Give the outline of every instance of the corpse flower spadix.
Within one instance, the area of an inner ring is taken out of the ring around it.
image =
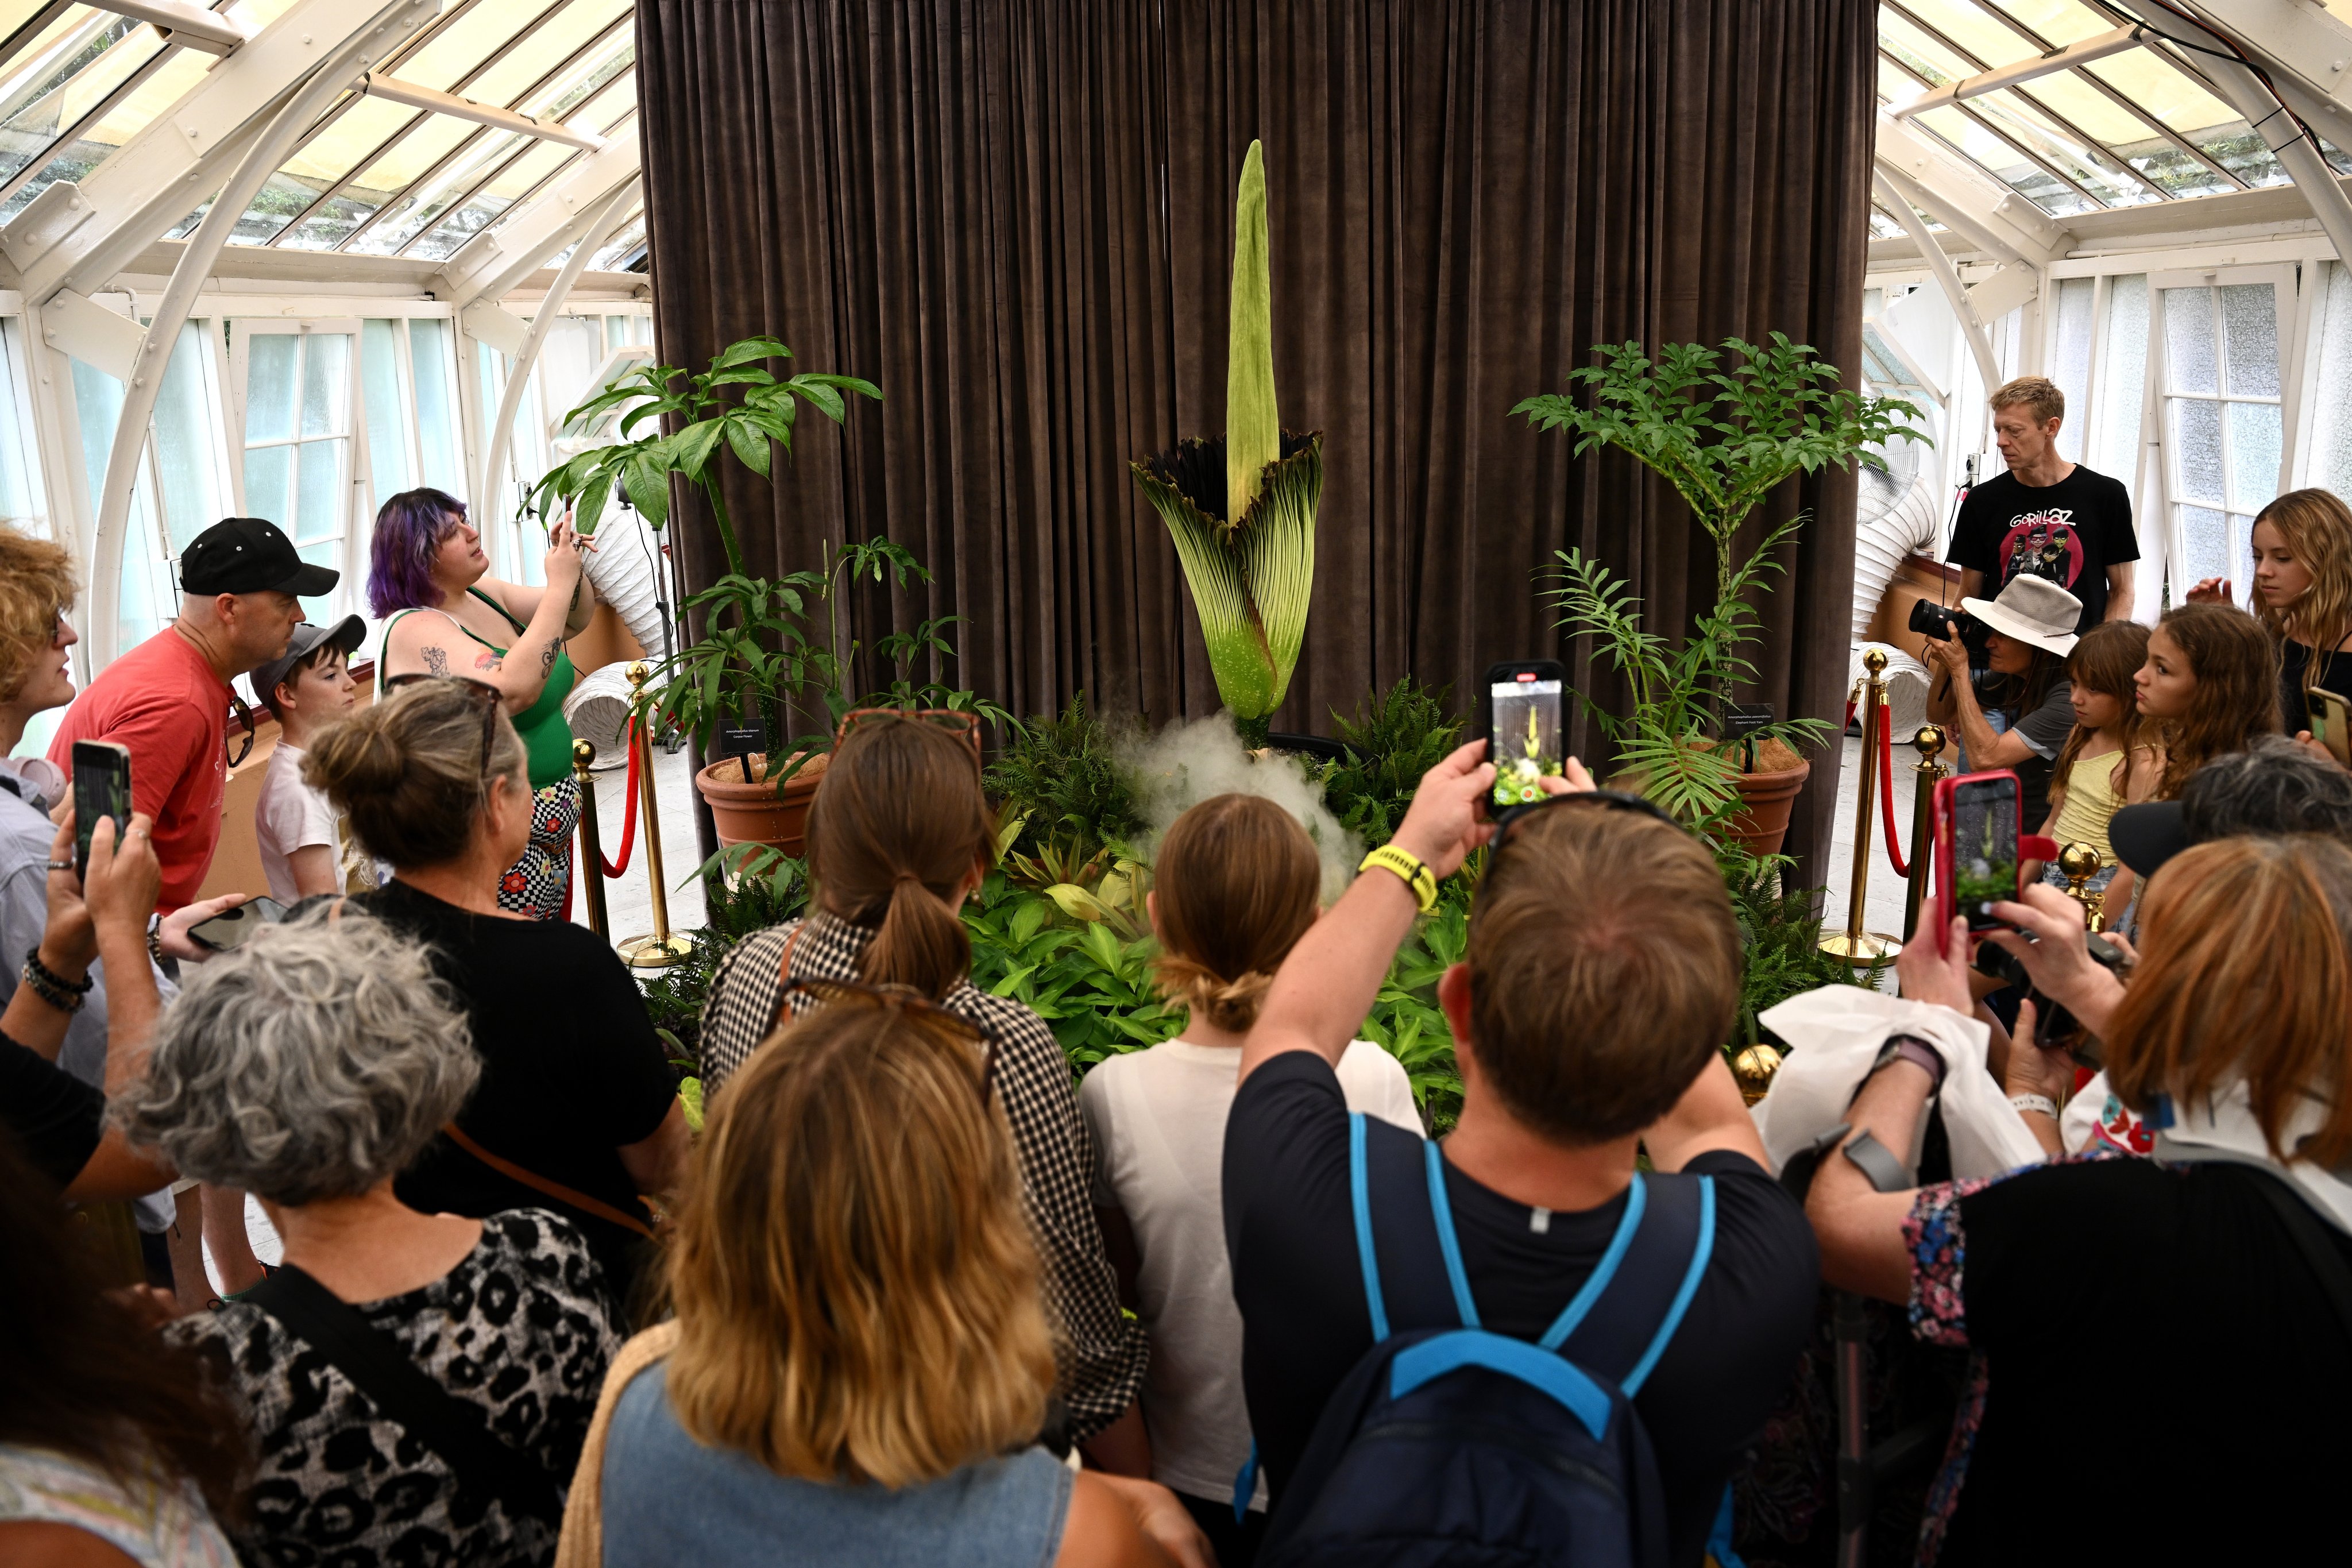
[[[1237,191],[1227,386],[1227,431],[1221,437],[1185,438],[1173,448],[1131,465],[1142,489],[1168,524],[1192,595],[1221,698],[1245,733],[1259,738],[1285,694],[1300,650],[1312,589],[1316,517],[1321,485],[1320,432],[1295,433],[1280,429],[1272,363],[1267,213],[1262,146],[1250,143]]]

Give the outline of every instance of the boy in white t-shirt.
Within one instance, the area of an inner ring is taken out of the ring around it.
[[[352,890],[353,866],[360,864],[346,843],[338,814],[325,795],[303,781],[300,763],[311,736],[352,711],[359,700],[346,661],[365,637],[365,623],[354,614],[335,626],[297,625],[285,655],[254,673],[255,689],[279,721],[280,737],[268,761],[256,812],[256,827],[260,857],[272,896],[289,906],[305,897]],[[373,877],[362,874],[360,888],[373,888]]]
[[[1160,847],[1150,910],[1164,953],[1158,966],[1162,990],[1191,1013],[1181,1037],[1097,1064],[1083,1081],[1078,1100],[1098,1156],[1094,1197],[1123,1293],[1150,1336],[1150,1359],[1139,1401],[1146,1457],[1130,1415],[1089,1445],[1089,1454],[1108,1468],[1144,1474],[1174,1490],[1228,1565],[1250,1560],[1265,1524],[1266,1492],[1261,1478],[1247,1521],[1234,1520],[1234,1481],[1253,1446],[1241,1372],[1243,1324],[1233,1297],[1222,1198],[1223,1145],[1244,1040],[1275,970],[1319,914],[1320,860],[1303,827],[1280,806],[1259,797],[1226,794],[1200,804],[1178,817]],[[1337,1070],[1349,1106],[1420,1134],[1423,1125],[1402,1066],[1377,1045],[1358,1040],[1344,1054]]]

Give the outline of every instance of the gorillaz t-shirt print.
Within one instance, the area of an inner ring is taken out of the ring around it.
[[[2020,575],[2039,576],[2058,584],[2083,603],[2077,631],[2086,631],[2105,616],[2108,566],[2139,559],[2128,494],[2119,481],[2077,464],[2065,479],[2052,486],[2031,488],[2006,471],[1974,487],[1961,506],[1948,559],[1956,565],[1983,573],[1989,598]]]

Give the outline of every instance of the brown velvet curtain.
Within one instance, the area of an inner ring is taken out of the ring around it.
[[[1615,686],[1557,633],[1533,574],[1575,544],[1629,575],[1658,629],[1675,630],[1712,586],[1706,542],[1666,489],[1615,456],[1572,459],[1570,442],[1507,417],[1520,397],[1561,387],[1595,342],[1790,335],[1850,370],[1858,363],[1874,84],[1874,5],[1858,0],[638,0],[638,33],[657,338],[668,363],[696,364],[738,336],[773,331],[806,367],[867,376],[887,401],[854,407],[843,431],[812,416],[773,491],[738,473],[727,493],[752,571],[814,566],[824,541],[887,532],[937,574],[930,589],[866,595],[856,607],[864,636],[952,610],[962,655],[949,677],[1025,714],[1055,706],[1076,689],[1160,721],[1218,705],[1172,545],[1129,477],[1129,460],[1222,426],[1234,181],[1250,139],[1264,139],[1269,180],[1276,368],[1285,424],[1325,431],[1326,479],[1307,645],[1276,729],[1330,732],[1330,714],[1403,674],[1448,684],[1466,709],[1488,661],[1556,654],[1605,702]],[[1854,487],[1837,475],[1783,488],[1768,510],[1813,512],[1770,596],[1758,700],[1834,719],[1846,689]],[[678,530],[685,579],[698,586],[721,570],[715,531],[695,507]],[[1801,855],[1826,842],[1834,769],[1823,768],[1790,837]]]

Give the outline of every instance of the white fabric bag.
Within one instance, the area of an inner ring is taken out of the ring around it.
[[[1847,1120],[1849,1106],[1890,1035],[1908,1035],[1928,1043],[1942,1058],[1948,1069],[1940,1096],[1955,1178],[1991,1178],[2044,1160],[2044,1152],[1987,1068],[1988,1026],[1947,1008],[1853,985],[1831,984],[1790,999],[1761,1014],[1761,1021],[1790,1046],[1766,1097],[1751,1110],[1776,1173],[1820,1135]],[[1922,1117],[1908,1150],[1895,1152],[1916,1171],[1927,1124]]]

